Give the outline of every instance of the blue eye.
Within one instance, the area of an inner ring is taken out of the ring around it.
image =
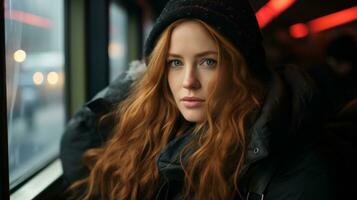
[[[169,60],[167,63],[168,66],[173,67],[177,67],[182,64],[180,60],[174,59],[173,60]]]
[[[206,63],[207,66],[210,67],[214,67],[216,65],[217,61],[213,59],[209,58],[207,58],[203,59],[203,61],[201,63],[201,64]]]

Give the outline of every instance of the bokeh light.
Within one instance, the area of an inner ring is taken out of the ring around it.
[[[32,77],[33,81],[35,85],[40,85],[42,84],[44,80],[44,76],[43,73],[39,72],[35,72]]]
[[[49,74],[48,72],[47,79],[48,83],[52,85],[58,84],[57,83],[59,79],[59,76],[57,72],[50,72]]]
[[[26,59],[26,53],[25,51],[20,49],[20,50],[15,51],[13,55],[14,60],[19,63],[21,63],[25,61]]]

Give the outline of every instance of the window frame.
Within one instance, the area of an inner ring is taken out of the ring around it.
[[[7,109],[6,86],[6,62],[5,57],[6,59],[5,44],[5,14],[6,13],[2,12],[0,20],[0,60],[1,61],[0,68],[0,96],[6,98],[0,98],[0,113],[1,117],[0,124],[0,155],[1,159],[0,166],[0,199],[7,199],[9,196],[9,177],[8,154],[8,141],[7,130],[8,132],[7,123]],[[5,0],[1,0],[1,10],[4,11]]]
[[[63,173],[60,161],[60,159],[57,159],[41,170],[25,182],[24,182],[22,186],[17,189],[13,192],[11,194],[10,198],[13,200],[33,199],[36,198],[52,184],[61,177]]]
[[[86,101],[88,101],[109,84],[109,58],[108,54],[109,34],[109,1],[88,0],[86,4],[86,16],[85,25],[86,33],[85,42],[87,46],[86,51],[85,59],[87,64],[86,73],[86,90],[87,92]]]
[[[60,165],[59,155],[58,154],[49,159],[40,167],[36,169],[30,174],[29,174],[22,180],[12,188],[10,188],[9,165],[8,126],[7,112],[6,73],[6,56],[5,33],[5,13],[3,12],[0,19],[0,58],[2,66],[0,70],[0,96],[6,98],[0,98],[0,115],[2,120],[0,122],[0,155],[1,159],[0,166],[0,199],[8,199],[10,198],[14,200],[19,199],[29,199],[38,198],[38,196],[50,186],[55,183],[59,189],[61,185],[60,181],[62,174],[62,168]],[[64,45],[64,73],[67,77],[68,65],[68,51],[67,18],[67,10],[68,0],[63,0],[63,11],[64,39],[63,37]],[[68,86],[67,80],[66,80],[63,87],[64,91],[65,115],[65,121],[68,121],[69,106],[67,104],[69,100],[67,96]],[[40,182],[42,185],[35,193],[31,190],[37,186]],[[1,7],[4,12],[5,9],[5,0],[1,0]]]

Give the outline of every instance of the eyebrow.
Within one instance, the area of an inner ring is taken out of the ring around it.
[[[200,57],[205,55],[214,54],[219,54],[215,51],[205,51],[200,53],[199,53],[194,56],[196,57]],[[178,54],[172,54],[170,52],[168,56],[177,57],[182,58],[182,56]]]

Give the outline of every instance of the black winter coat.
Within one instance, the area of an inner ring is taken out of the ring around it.
[[[269,87],[269,91],[259,115],[257,119],[249,132],[250,142],[247,152],[247,158],[240,184],[243,194],[247,195],[254,172],[263,163],[275,159],[276,169],[264,193],[264,200],[329,200],[336,199],[335,186],[335,180],[329,163],[319,151],[318,141],[321,131],[319,99],[314,86],[303,72],[294,67],[284,67],[274,72]],[[69,122],[61,143],[61,158],[63,167],[65,184],[68,185],[88,174],[87,170],[81,161],[81,157],[87,149],[100,146],[107,138],[109,132],[113,125],[109,124],[98,128],[96,123],[100,116],[110,111],[112,107],[125,98],[133,80],[132,74],[123,74],[114,81],[92,100],[83,106]],[[157,162],[158,167],[161,175],[167,177],[168,183],[163,184],[157,199],[179,199],[183,178],[183,172],[178,160],[178,153],[190,140],[193,135],[188,133],[174,139],[162,150]]]

